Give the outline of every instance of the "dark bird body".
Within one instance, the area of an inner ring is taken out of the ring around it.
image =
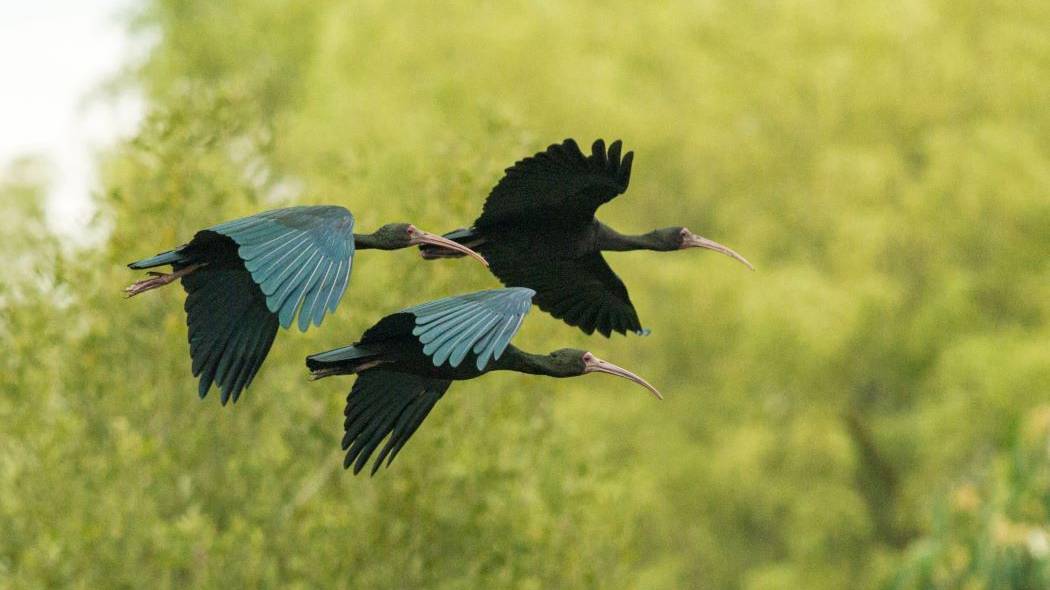
[[[725,246],[696,235],[683,227],[669,227],[638,235],[623,235],[594,217],[598,207],[626,191],[630,179],[633,151],[621,156],[621,141],[612,142],[607,152],[603,140],[593,143],[591,156],[584,156],[574,140],[568,139],[513,165],[491,192],[473,227],[451,231],[444,236],[485,255],[491,270],[504,285],[526,287],[536,291],[535,302],[542,309],[591,335],[595,330],[608,337],[612,332],[643,331],[625,285],[606,262],[601,252],[641,250],[668,251],[699,247],[718,251],[751,266],[743,257]],[[459,255],[421,246],[423,258],[455,257]]]
[[[624,377],[642,385],[659,397],[659,393],[644,380],[626,370],[601,360],[582,350],[562,349],[546,355],[531,354],[509,345],[529,308],[534,291],[522,288],[485,291],[452,297],[413,307],[385,317],[364,333],[359,341],[353,345],[309,356],[306,363],[315,378],[355,373],[359,376],[347,398],[342,446],[347,451],[344,466],[359,472],[382,441],[388,439],[373,465],[373,474],[386,458],[389,464],[454,381],[473,379],[489,372],[502,370],[555,377],[571,377],[593,372],[604,372]]]
[[[216,225],[196,233],[190,243],[128,265],[131,269],[146,269],[171,264],[173,273],[150,272],[152,276],[126,288],[129,297],[180,280],[187,293],[185,307],[193,375],[200,378],[198,393],[203,398],[214,382],[221,390],[221,401],[237,400],[242,390],[250,384],[269,351],[279,326],[289,328],[297,317],[299,330],[304,331],[311,325],[320,325],[326,314],[334,312],[348,284],[356,249],[395,249],[427,244],[479,257],[469,249],[448,240],[421,231],[409,224],[388,224],[372,234],[353,234],[354,218],[346,208],[335,206],[313,206],[279,209]]]

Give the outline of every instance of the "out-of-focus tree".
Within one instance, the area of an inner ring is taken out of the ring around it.
[[[997,458],[986,473],[976,474],[972,481],[962,482],[952,489],[949,496],[936,506],[929,534],[911,546],[891,587],[900,589],[917,588],[1050,588],[1050,427],[1050,407],[1044,406],[1033,411],[1020,427],[1010,451]]]
[[[101,216],[113,230],[103,247],[62,257],[35,210],[16,205],[10,224],[25,233],[28,266],[16,271],[22,295],[0,301],[4,395],[0,400],[0,577],[19,587],[501,587],[734,588],[953,587],[1023,588],[1046,573],[1030,541],[1046,520],[1034,507],[1049,492],[1035,432],[1050,400],[1050,162],[1049,7],[1042,1],[757,2],[585,3],[341,2],[150,0],[134,23],[157,41],[134,77],[150,111],[137,136],[102,159]],[[496,284],[482,269],[452,261],[423,263],[410,252],[361,255],[340,313],[309,334],[283,333],[255,383],[235,407],[194,399],[178,288],[122,301],[119,288],[135,278],[122,263],[173,246],[211,223],[290,203],[344,203],[364,230],[402,219],[439,231],[469,223],[503,166],[567,136],[621,138],[637,153],[631,189],[600,211],[603,219],[627,231],[679,224],[733,246],[759,266],[753,275],[716,256],[635,253],[610,256],[653,336],[590,339],[537,312],[519,337],[527,349],[586,348],[643,374],[669,395],[661,405],[601,377],[559,382],[504,375],[464,384],[439,404],[391,469],[370,480],[340,471],[341,405],[350,380],[305,383],[304,355],[351,341],[379,315],[422,300]],[[1,195],[41,195],[40,182],[4,182]]]
[[[26,156],[8,163],[0,171],[0,233],[5,236],[7,259],[0,275],[0,309],[4,309],[17,302],[23,302],[53,283],[54,265],[58,255],[58,242],[48,230],[43,209],[49,177],[48,164],[44,159]]]

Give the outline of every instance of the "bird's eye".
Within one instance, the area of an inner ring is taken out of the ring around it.
[[[585,352],[585,353],[582,358],[584,362],[589,362],[593,360],[594,356],[589,352]]]

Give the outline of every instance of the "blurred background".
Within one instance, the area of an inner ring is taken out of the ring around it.
[[[587,2],[458,2],[138,0],[79,3],[51,0],[28,9],[4,4],[0,146],[0,219],[5,255],[0,290],[0,587],[581,588],[1048,588],[1050,579],[1050,4],[1043,0]],[[382,314],[431,298],[496,286],[496,280],[470,261],[421,262],[414,251],[360,255],[341,312],[307,334],[283,333],[254,384],[234,407],[196,398],[178,287],[124,301],[120,288],[140,277],[123,264],[185,242],[198,228],[277,206],[330,203],[350,207],[362,232],[399,220],[441,233],[470,223],[504,167],[563,138],[622,140],[636,155],[631,189],[600,211],[601,219],[627,233],[678,224],[737,249],[759,267],[755,274],[714,253],[612,253],[608,260],[626,282],[650,337],[589,337],[535,311],[515,342],[526,350],[582,347],[644,375],[667,395],[659,404],[629,383],[599,376],[563,381],[501,373],[455,386],[389,470],[356,479],[341,469],[342,408],[351,378],[307,383],[303,356],[352,341]]]

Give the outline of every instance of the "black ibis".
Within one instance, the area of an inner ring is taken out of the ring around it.
[[[627,190],[634,152],[621,156],[622,141],[614,141],[607,150],[603,140],[594,141],[590,156],[585,156],[573,139],[567,139],[513,165],[492,190],[472,227],[449,232],[444,236],[478,251],[490,262],[490,270],[506,286],[528,287],[537,291],[535,302],[541,309],[590,335],[596,330],[608,338],[613,331],[645,333],[624,284],[608,265],[600,252],[640,250],[669,251],[702,247],[730,256],[753,270],[752,264],[732,249],[696,234],[683,227],[669,227],[638,235],[623,235],[594,218],[597,208]],[[425,245],[421,247],[423,258],[456,257],[462,255]]]
[[[408,308],[383,318],[365,332],[356,344],[307,357],[306,363],[314,379],[335,375],[354,374],[358,376],[347,398],[342,446],[346,453],[343,466],[359,472],[382,441],[388,439],[373,464],[372,473],[376,472],[385,459],[389,465],[454,380],[471,379],[492,371],[502,370],[555,377],[570,377],[599,372],[626,378],[644,387],[660,398],[660,393],[642,378],[627,370],[602,360],[583,350],[561,349],[546,355],[530,354],[509,344],[530,307],[534,291],[527,288],[504,288],[449,297]]]
[[[198,392],[203,399],[214,382],[221,391],[221,402],[237,401],[242,390],[250,384],[270,349],[279,325],[288,329],[298,313],[298,328],[304,332],[311,323],[319,326],[327,313],[334,312],[348,284],[355,250],[371,249],[392,250],[423,244],[453,250],[486,262],[477,253],[451,240],[425,232],[408,223],[386,224],[372,234],[353,234],[354,216],[341,206],[302,206],[273,210],[216,225],[197,232],[189,243],[128,265],[131,269],[146,269],[171,264],[172,273],[150,272],[151,277],[137,282],[125,289],[128,298],[180,279],[187,294],[185,305],[193,375],[200,378]]]

